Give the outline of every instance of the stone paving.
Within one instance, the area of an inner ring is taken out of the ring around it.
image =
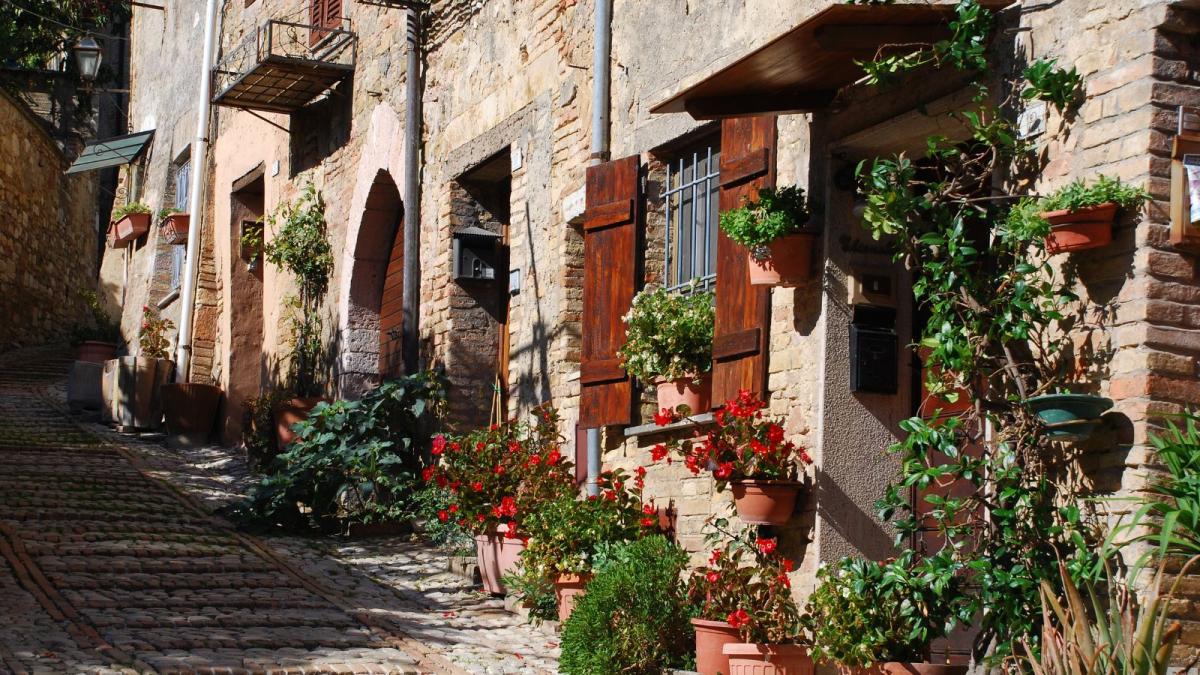
[[[190,451],[169,450],[153,440],[118,435],[98,425],[79,425],[64,414],[62,379],[69,362],[50,350],[35,350],[0,358],[0,672],[240,672],[369,673],[458,672],[487,673],[554,672],[558,639],[547,629],[534,629],[445,568],[446,554],[400,537],[357,541],[274,536],[255,539],[238,532],[210,512],[244,493],[251,476],[238,453],[214,447]]]

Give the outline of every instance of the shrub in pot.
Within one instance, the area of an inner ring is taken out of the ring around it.
[[[1117,179],[1102,175],[1091,185],[1079,179],[1036,202],[1037,216],[1048,223],[1050,229],[1045,238],[1046,250],[1052,254],[1102,247],[1111,242],[1113,221],[1119,209],[1138,209],[1150,197],[1144,188],[1124,184]],[[1032,210],[1029,206],[1018,205],[1009,217],[1028,217]]]
[[[742,589],[753,583],[757,573],[754,567],[747,564],[745,554],[749,551],[736,539],[732,539],[722,548],[712,551],[707,565],[693,570],[687,581],[687,599],[693,615],[691,620],[695,633],[696,671],[703,675],[729,674],[729,659],[723,652],[724,645],[741,642],[739,631],[728,620],[740,607]]]
[[[631,542],[603,547],[587,592],[579,598],[574,611],[563,625],[561,644],[560,671],[569,675],[591,675],[597,673],[627,673],[633,675],[660,675],[665,669],[687,667],[692,637],[681,579],[688,558],[685,552],[660,534]]]
[[[671,454],[679,457],[694,475],[706,470],[710,470],[719,492],[731,487],[738,516],[746,523],[779,525],[787,522],[791,517],[801,485],[796,479],[801,465],[810,464],[811,460],[805,450],[786,440],[781,422],[761,414],[767,404],[750,392],[742,390],[737,398],[727,401],[714,415],[714,427],[701,439],[673,439],[652,448],[652,458],[657,461]],[[656,422],[661,425],[672,422],[671,416],[656,416]]]
[[[811,634],[813,657],[819,662],[828,662],[845,670],[898,674],[919,673],[926,675],[963,675],[968,667],[930,663],[930,642],[945,636],[957,622],[970,622],[973,608],[960,587],[957,566],[944,553],[921,561],[910,549],[894,559],[880,563],[850,556],[823,567],[817,573],[818,585],[809,598],[803,622]]]
[[[169,244],[176,245],[186,244],[188,238],[190,225],[190,215],[176,208],[169,208],[160,209],[157,215],[157,219],[165,241]]]
[[[528,535],[521,523],[538,509],[576,491],[573,465],[561,452],[557,413],[551,406],[541,406],[533,411],[529,422],[513,420],[456,438],[435,437],[431,451],[437,462],[424,469],[424,479],[450,491],[450,503],[438,518],[455,521],[474,535],[480,572],[487,592],[498,594],[506,592],[501,577],[514,572]]]
[[[708,411],[711,392],[711,357],[714,320],[713,297],[712,292],[700,292],[694,283],[682,292],[672,292],[662,288],[644,290],[634,297],[630,311],[625,317],[627,340],[620,350],[626,372],[644,382],[657,384],[657,408],[678,412],[680,406],[687,405],[686,414]]]
[[[759,190],[756,201],[745,200],[742,206],[720,214],[720,227],[729,238],[747,248],[750,280],[751,285],[794,286],[804,283],[810,276],[813,252],[817,244],[817,235],[802,230],[811,217],[804,190],[794,185],[778,188],[765,187]]]
[[[143,318],[139,335],[139,354],[135,357],[124,357],[119,359],[112,382],[113,417],[119,426],[134,429],[150,429],[159,427],[162,420],[161,386],[169,382],[173,375],[174,365],[170,358],[170,343],[165,334],[175,327],[170,320],[157,317],[149,306],[142,306]]]

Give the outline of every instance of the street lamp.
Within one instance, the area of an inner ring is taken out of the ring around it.
[[[88,83],[94,82],[97,77],[102,59],[102,49],[95,39],[89,36],[80,40],[73,48],[76,61],[81,77]]]

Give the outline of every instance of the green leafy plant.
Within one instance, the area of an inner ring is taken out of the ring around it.
[[[1074,211],[1110,202],[1116,203],[1119,207],[1127,209],[1137,209],[1150,197],[1144,188],[1123,183],[1118,179],[1101,175],[1091,185],[1081,179],[1072,182],[1041,200],[1038,205],[1042,211],[1068,210]]]
[[[284,389],[269,389],[258,396],[243,401],[243,415],[242,442],[251,466],[259,471],[270,466],[279,452],[274,416],[277,405],[296,397],[295,392]]]
[[[159,210],[156,215],[155,220],[161,221],[172,215],[184,213],[183,210],[173,207],[164,207]]]
[[[52,57],[69,52],[76,42],[98,28],[113,25],[128,18],[130,6],[128,2],[104,0],[26,0],[20,3],[4,3],[0,8],[0,62],[14,64],[22,68],[34,69],[45,68]]]
[[[140,355],[147,358],[166,359],[170,358],[170,343],[166,336],[167,332],[174,329],[174,324],[170,320],[155,316],[155,314],[147,304],[142,309],[143,316],[139,336]]]
[[[261,527],[270,526],[299,529],[341,521],[358,522],[393,521],[413,517],[415,510],[409,496],[419,484],[421,453],[429,447],[430,432],[443,408],[443,385],[438,375],[423,373],[385,382],[356,401],[319,402],[306,419],[293,426],[298,438],[272,462],[272,472],[260,481],[247,501],[236,506],[231,513],[245,524]]]
[[[809,221],[810,213],[804,190],[796,186],[787,186],[779,188],[760,188],[755,202],[745,198],[741,207],[721,213],[719,223],[722,230],[734,241],[748,248],[755,260],[764,261],[770,258],[769,244],[778,239],[798,232]]]
[[[95,292],[90,290],[80,291],[79,296],[87,308],[87,316],[71,330],[70,339],[72,346],[77,346],[88,341],[104,342],[119,345],[123,343],[123,337],[121,333],[120,322],[111,318],[100,302],[99,298]]]
[[[678,547],[660,534],[610,548],[606,553],[606,561],[589,584],[586,592],[577,599],[574,610],[562,628],[560,671],[569,675],[594,675],[600,673],[627,673],[633,675],[658,675],[665,669],[682,667],[693,648],[693,633],[689,621],[680,577],[686,566],[687,555]]]
[[[424,521],[423,528],[424,539],[431,545],[458,555],[475,555],[473,536],[455,520],[448,517],[448,509],[453,502],[453,497],[449,490],[430,483],[425,483],[418,489],[414,490],[412,497],[415,507],[416,517]]]
[[[910,549],[894,559],[879,562],[849,557],[823,567],[817,573],[818,585],[809,598],[803,621],[812,636],[812,654],[818,661],[831,661],[846,667],[864,667],[881,662],[923,662],[929,658],[929,646],[932,641],[945,636],[958,621],[968,622],[972,617],[953,560],[942,564],[919,560]]]
[[[128,215],[135,214],[150,214],[152,211],[149,206],[141,202],[131,202],[118,207],[113,210],[111,218],[114,222],[119,220]]]
[[[625,371],[647,383],[657,379],[671,380],[688,378],[698,381],[701,375],[710,370],[714,320],[713,295],[708,292],[698,292],[694,281],[688,292],[676,293],[662,288],[641,291],[633,300],[630,311],[624,318],[627,340],[620,350]]]
[[[1050,103],[1060,110],[1069,110],[1078,103],[1083,80],[1074,67],[1067,69],[1058,68],[1056,60],[1039,59],[1030,64],[1022,73],[1029,85],[1021,91],[1021,98],[1025,100],[1042,100]]]

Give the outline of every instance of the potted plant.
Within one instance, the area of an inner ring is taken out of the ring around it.
[[[728,401],[714,414],[714,427],[701,439],[672,439],[653,447],[652,457],[656,462],[669,454],[677,455],[694,475],[704,470],[711,470],[718,492],[731,487],[738,516],[746,523],[779,525],[787,522],[791,517],[801,485],[797,480],[799,466],[811,463],[811,459],[804,449],[785,439],[785,433],[780,422],[762,414],[766,404],[755,395],[743,389],[737,398]],[[673,416],[658,415],[655,421],[662,426],[673,421]]]
[[[882,563],[848,556],[817,571],[818,585],[810,596],[802,621],[811,634],[813,658],[820,662],[829,662],[843,669],[893,675],[964,675],[968,666],[930,663],[930,643],[944,637],[957,622],[970,622],[972,608],[961,588],[956,565],[941,555],[935,563],[919,560],[914,551],[906,550],[897,558]]]
[[[602,490],[600,496],[580,500],[570,493],[533,511],[522,525],[530,540],[521,555],[521,587],[537,589],[552,585],[555,592],[558,620],[563,623],[570,616],[576,596],[581,595],[592,577],[592,566],[600,545],[634,540],[654,530],[657,523],[657,512],[653,504],[643,505],[641,497],[645,468],[639,467],[630,487],[628,477],[621,471],[606,472],[597,478]]]
[[[452,439],[441,436],[434,437],[431,451],[436,463],[424,469],[423,478],[450,491],[450,505],[437,515],[441,521],[453,520],[475,536],[477,559],[485,590],[494,594],[503,594],[506,590],[501,577],[513,572],[528,535],[521,524],[535,510],[575,491],[573,467],[561,452],[556,410],[547,406],[534,409],[532,422],[510,421]]]
[[[653,382],[657,388],[657,407],[677,413],[679,406],[687,406],[687,414],[706,411],[710,408],[713,328],[714,324],[713,294],[709,292],[699,292],[694,281],[684,292],[671,292],[661,288],[643,291],[634,298],[629,312],[625,317],[627,340],[620,350],[626,372],[644,382]]]
[[[741,589],[753,582],[756,571],[745,563],[743,547],[728,545],[723,549],[713,550],[707,565],[693,570],[687,582],[687,598],[693,615],[691,621],[695,634],[696,671],[703,675],[729,674],[729,660],[723,651],[724,645],[740,643],[739,629],[730,624],[728,619],[739,607]]]
[[[145,204],[141,202],[132,202],[119,207],[113,211],[110,226],[111,247],[116,248],[122,247],[137,239],[148,232],[150,227],[151,209]]]
[[[206,444],[215,422],[222,392],[221,388],[213,384],[189,382],[164,384],[161,388],[162,403],[164,418],[168,433],[168,443],[174,447],[194,447]]]
[[[1150,197],[1144,188],[1123,184],[1120,180],[1102,175],[1090,186],[1082,180],[1073,181],[1049,196],[1038,201],[1039,217],[1049,223],[1050,231],[1045,240],[1046,250],[1052,254],[1102,247],[1111,242],[1113,222],[1118,209],[1138,209]]]
[[[158,212],[157,217],[165,242],[174,245],[180,245],[187,243],[190,223],[190,215],[174,207],[167,207]]]
[[[802,284],[809,278],[817,237],[814,233],[801,231],[811,218],[804,190],[796,186],[787,186],[779,188],[765,187],[759,190],[756,202],[744,198],[742,206],[720,214],[720,228],[729,238],[747,248],[750,280],[751,285],[782,286],[794,286]]]
[[[262,219],[252,221],[245,221],[241,223],[239,237],[240,249],[239,253],[241,258],[246,264],[249,271],[254,271],[261,263],[263,255],[264,241],[264,229]]]
[[[74,348],[76,360],[97,363],[102,363],[113,358],[122,340],[119,321],[111,319],[100,303],[96,293],[91,291],[84,291],[79,294],[88,308],[89,317],[74,328],[71,334],[71,343]]]
[[[1052,440],[1067,441],[1080,441],[1090,437],[1099,425],[1101,414],[1113,407],[1114,402],[1108,398],[1094,395],[1062,391],[1057,393],[1045,394],[1026,399],[1025,404],[1034,412],[1045,427],[1047,437]]]
[[[333,252],[327,236],[324,201],[314,185],[309,183],[296,203],[284,203],[270,218],[270,224],[278,230],[272,239],[263,246],[263,255],[268,262],[289,273],[296,279],[298,294],[285,298],[290,336],[289,387],[297,396],[280,403],[274,412],[280,449],[284,448],[296,438],[292,426],[304,419],[317,403],[330,400],[323,396],[323,357],[324,347],[319,307],[328,287],[328,282],[333,266]]]

